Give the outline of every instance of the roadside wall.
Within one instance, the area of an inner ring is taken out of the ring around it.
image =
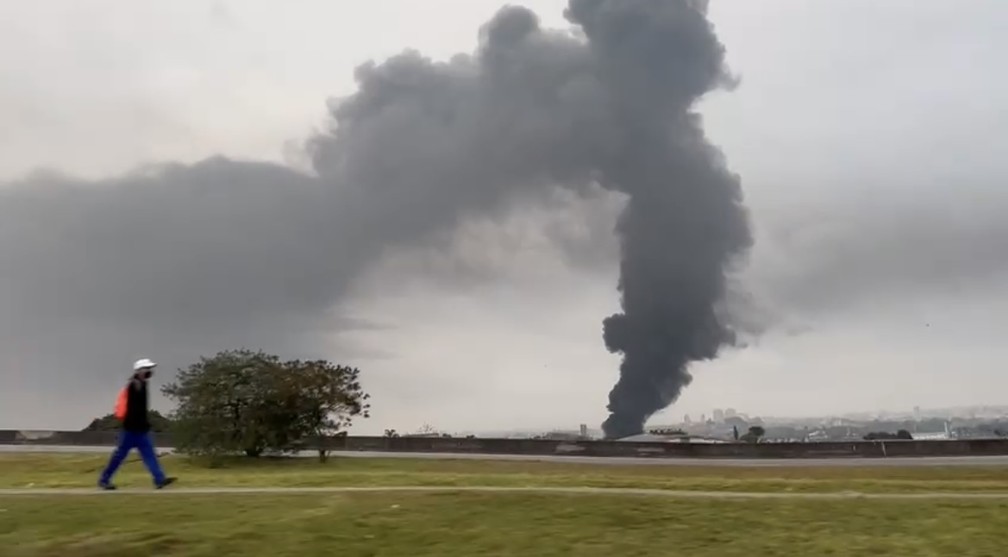
[[[335,451],[423,452],[442,453],[547,455],[566,455],[614,457],[686,458],[861,458],[1008,455],[1008,439],[911,441],[907,440],[803,443],[731,444],[645,443],[610,441],[570,441],[511,439],[337,437],[307,444],[304,448],[312,451],[321,444]],[[79,446],[114,446],[116,432],[73,432],[17,430],[0,430],[0,445]],[[160,446],[171,447],[171,439],[162,435],[157,441]]]

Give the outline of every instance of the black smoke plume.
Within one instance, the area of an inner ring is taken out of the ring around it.
[[[332,315],[357,277],[390,249],[406,249],[441,239],[465,219],[492,216],[560,186],[590,196],[601,186],[625,194],[627,204],[617,228],[622,247],[621,280],[624,313],[605,321],[607,347],[625,355],[619,382],[610,397],[609,436],[638,432],[648,416],[672,402],[689,380],[688,363],[713,356],[732,336],[713,310],[725,292],[725,266],[750,243],[738,183],[706,140],[692,106],[704,93],[727,81],[722,52],[700,3],[683,0],[571,0],[567,16],[583,33],[542,29],[535,14],[523,8],[505,7],[481,29],[478,51],[437,63],[413,51],[357,68],[358,92],[332,102],[331,128],[309,141],[313,172],[301,173],[280,165],[214,157],[192,165],[167,164],[92,183],[53,174],[36,174],[0,190],[0,315],[0,362],[8,372],[4,393],[45,393],[48,400],[84,401],[107,391],[97,376],[117,381],[131,358],[151,355],[169,369],[223,347],[246,345],[274,351],[310,351],[326,345],[317,339],[334,326]],[[20,397],[5,395],[0,406],[17,409]]]
[[[714,358],[721,347],[734,341],[733,333],[716,310],[725,295],[727,266],[752,244],[738,179],[727,171],[718,151],[706,141],[698,115],[690,111],[699,97],[731,79],[724,65],[724,51],[706,17],[706,2],[683,0],[572,0],[568,15],[584,29],[596,70],[606,86],[620,141],[606,159],[597,161],[602,183],[629,196],[617,227],[621,243],[620,286],[623,312],[604,320],[604,337],[608,350],[624,354],[618,382],[610,394],[610,416],[602,426],[606,436],[617,438],[641,432],[647,417],[671,404],[690,381],[689,362]]]

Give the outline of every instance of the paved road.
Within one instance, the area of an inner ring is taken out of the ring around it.
[[[457,453],[401,453],[360,451],[362,452],[336,452],[334,457],[442,460],[481,460],[570,463],[605,465],[651,466],[757,467],[943,467],[966,466],[1008,466],[1008,456],[923,457],[919,458],[820,458],[798,459],[717,459],[671,458],[598,457],[549,455],[485,454]],[[98,453],[106,454],[112,451],[111,447],[89,447],[0,445],[0,453],[23,452]],[[315,457],[318,453],[304,452],[301,457]]]
[[[446,460],[463,459],[513,461],[551,462],[608,465],[655,466],[757,467],[862,466],[1008,466],[1008,456],[984,457],[938,457],[891,459],[849,458],[805,459],[740,459],[659,458],[609,457],[512,455],[423,453],[345,452],[336,455],[357,458],[393,458]]]
[[[684,491],[636,488],[548,487],[450,486],[403,486],[399,487],[324,487],[308,488],[286,487],[236,488],[168,488],[160,491],[135,489],[110,492],[93,489],[78,488],[0,489],[0,497],[29,496],[102,496],[147,495],[165,496],[176,495],[230,495],[253,494],[290,495],[299,494],[391,493],[461,493],[465,492],[490,493],[560,494],[583,495],[620,495],[704,499],[792,499],[837,500],[862,499],[889,500],[1008,500],[1008,492],[994,493],[935,492],[927,493],[869,493],[847,492],[817,493],[771,492]]]

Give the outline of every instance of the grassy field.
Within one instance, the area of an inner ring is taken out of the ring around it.
[[[627,466],[506,461],[367,459],[335,457],[324,465],[312,459],[291,459],[235,460],[220,468],[211,469],[180,457],[163,458],[165,469],[181,478],[180,486],[189,487],[263,487],[382,486],[552,486],[623,487],[705,491],[810,492],[854,491],[867,493],[892,492],[1008,492],[1008,468],[965,467],[949,468],[884,467],[734,468],[712,466]],[[14,454],[0,454],[0,488],[51,487],[93,487],[107,457],[101,455],[44,454]],[[148,487],[151,480],[135,457],[121,471],[116,480],[121,487]]]
[[[1008,526],[1008,502],[786,501],[680,500],[662,497],[489,494],[347,494],[315,496],[216,495],[212,496],[32,497],[0,499],[0,554],[11,557],[120,557],[145,555],[197,557],[227,555],[266,556],[335,555],[357,557],[488,555],[503,556],[681,556],[685,557],[854,556],[918,557],[925,556],[991,557],[1004,554],[1003,533]]]
[[[1003,533],[1008,526],[1008,499],[955,501],[941,498],[917,500],[700,499],[624,494],[446,493],[386,492],[283,495],[158,493],[154,492],[95,496],[0,495],[0,557],[80,557],[241,555],[256,556],[293,555],[389,556],[520,555],[747,557],[817,556],[926,556],[991,557],[1004,555]],[[652,467],[493,461],[335,458],[325,465],[313,460],[236,460],[214,469],[172,456],[163,464],[182,479],[178,487],[472,486],[623,487],[681,490],[814,493],[848,491],[881,493],[1008,492],[1008,470],[1001,468],[800,468]],[[104,455],[4,454],[0,456],[0,488],[93,487]],[[118,479],[121,487],[149,489],[149,479],[139,462],[129,462]]]

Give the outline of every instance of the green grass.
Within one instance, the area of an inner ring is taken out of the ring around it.
[[[152,554],[161,557],[338,555],[342,557],[443,556],[651,556],[682,557],[858,556],[915,557],[930,556],[993,557],[1005,554],[1003,533],[1008,529],[1008,502],[954,502],[762,500],[683,500],[664,497],[579,495],[370,493],[311,496],[215,495],[136,495],[100,497],[0,497],[0,554],[9,557],[121,557]]]
[[[380,486],[548,486],[629,487],[677,490],[822,492],[853,491],[869,493],[940,492],[1008,492],[1008,467],[957,467],[941,468],[919,467],[794,467],[650,466],[625,466],[570,463],[457,460],[359,459],[336,457],[323,465],[312,459],[240,459],[227,462],[224,467],[212,469],[181,457],[163,458],[165,469],[181,478],[181,485],[188,487],[264,487]],[[0,488],[92,487],[108,456],[101,455],[54,454],[1,454],[0,459]],[[151,481],[139,461],[130,461],[115,479],[121,487],[148,487]]]
[[[611,494],[576,495],[515,493],[421,493],[389,492],[280,495],[162,493],[101,496],[0,496],[0,557],[77,557],[265,555],[416,556],[521,555],[745,557],[822,556],[922,556],[993,557],[1005,554],[1002,534],[1008,526],[1008,500],[773,500],[699,499]],[[633,466],[495,461],[332,458],[326,465],[310,459],[237,459],[213,469],[181,457],[163,458],[164,467],[181,478],[181,487],[465,486],[624,487],[682,490],[769,492],[1008,492],[1008,469],[979,467],[933,468],[806,467]],[[0,488],[93,487],[107,455],[5,454],[0,455]],[[116,481],[123,487],[150,487],[146,471],[135,461],[127,464]]]

